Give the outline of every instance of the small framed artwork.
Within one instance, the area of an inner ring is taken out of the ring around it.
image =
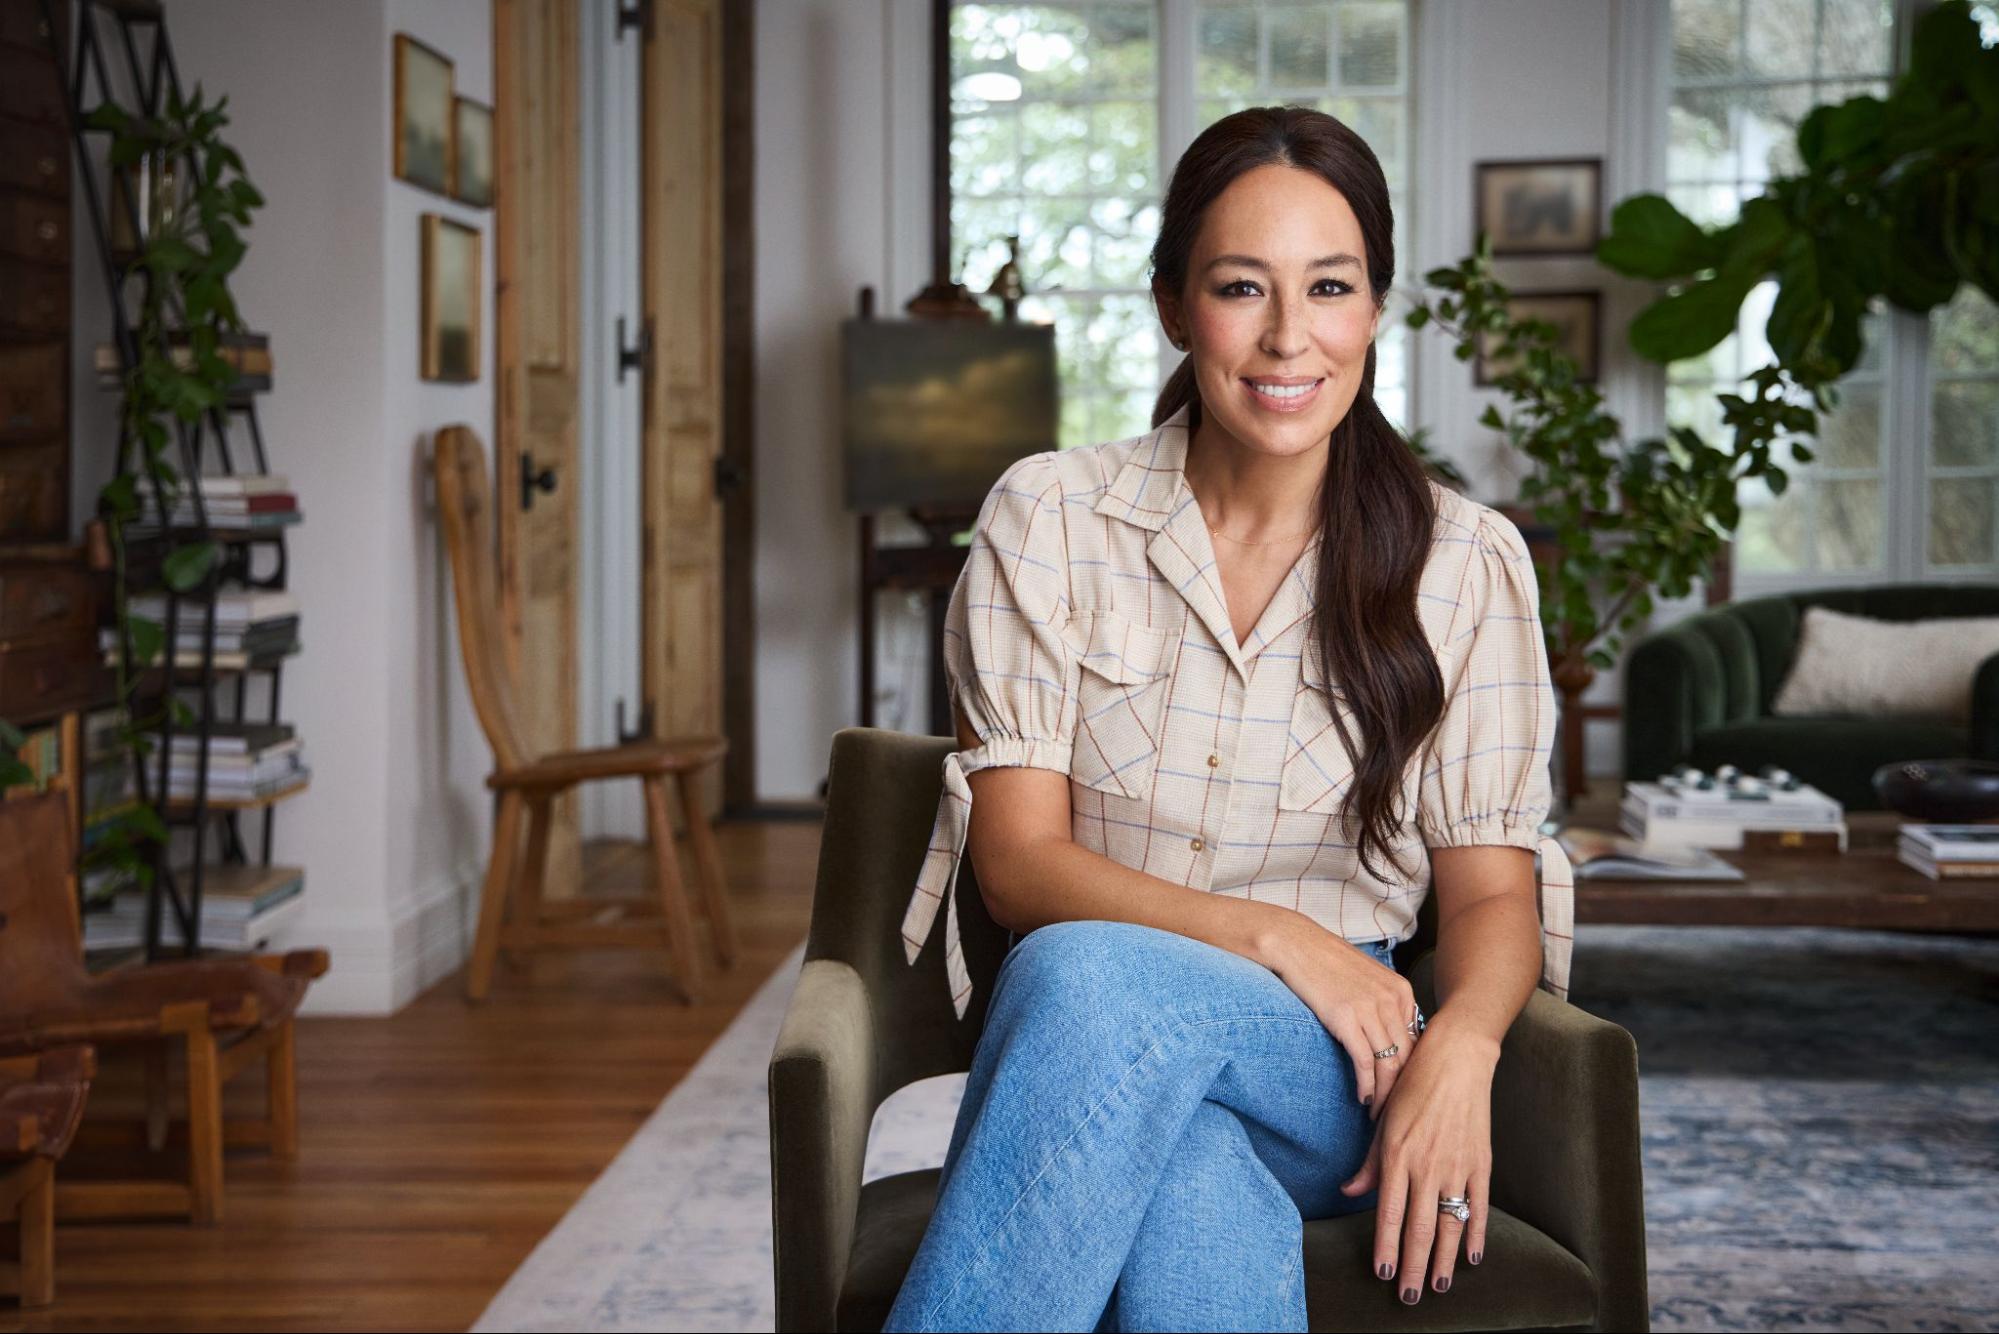
[[[401,179],[444,196],[450,194],[454,137],[454,66],[445,56],[404,33],[395,34],[394,81],[394,174]]]
[[[461,96],[455,99],[453,169],[451,195],[460,201],[482,207],[490,207],[492,203],[493,164],[492,111],[490,106]]]
[[[1601,237],[1601,158],[1557,160],[1486,161],[1475,164],[1476,229],[1490,237],[1493,256],[1593,255]]]
[[[474,382],[480,377],[481,263],[481,231],[433,213],[422,214],[422,261],[421,376],[426,380]]]
[[[1546,321],[1557,329],[1557,347],[1575,362],[1580,380],[1593,383],[1599,378],[1600,327],[1600,295],[1597,291],[1579,290],[1512,295],[1507,304],[1509,318],[1515,321],[1532,318]],[[1474,384],[1488,387],[1494,379],[1514,368],[1516,358],[1490,358],[1485,354],[1489,333],[1480,334],[1480,353],[1474,360]]]

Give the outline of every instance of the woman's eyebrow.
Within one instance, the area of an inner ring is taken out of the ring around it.
[[[1221,265],[1234,265],[1256,269],[1266,272],[1270,271],[1270,266],[1262,260],[1252,256],[1237,254],[1227,254],[1216,257],[1205,267],[1210,270]],[[1305,267],[1309,270],[1347,266],[1360,267],[1360,261],[1352,254],[1340,253],[1311,260]]]

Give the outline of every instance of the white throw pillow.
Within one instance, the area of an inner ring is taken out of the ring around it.
[[[1771,707],[1776,715],[1850,714],[1940,720],[1965,725],[1970,721],[1972,686],[1979,664],[1999,651],[1999,617],[1885,621],[1813,607],[1806,610],[1794,662]]]

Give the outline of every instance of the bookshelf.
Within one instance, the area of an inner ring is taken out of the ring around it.
[[[170,836],[156,845],[142,912],[83,890],[86,947],[92,920],[117,918],[121,940],[134,931],[147,960],[172,952],[196,955],[215,937],[214,920],[241,912],[243,895],[267,894],[275,881],[304,888],[301,868],[270,866],[278,806],[306,789],[309,774],[300,740],[282,718],[284,667],[297,652],[298,608],[289,591],[288,532],[302,516],[286,479],[272,472],[257,404],[273,383],[270,339],[261,333],[227,333],[217,351],[236,373],[224,399],[192,422],[170,421],[169,456],[181,479],[177,495],[156,484],[140,465],[143,445],[121,425],[117,471],[139,473],[141,517],[125,526],[125,587],[134,613],[164,626],[164,650],[153,666],[139,670],[133,647],[107,625],[98,644],[107,664],[127,663],[134,715],[163,717],[144,762],[131,766],[132,799],[154,810]],[[177,194],[198,170],[192,158],[156,159],[119,171],[107,164],[111,134],[87,123],[93,109],[111,103],[137,118],[157,118],[182,89],[161,6],[148,0],[75,0],[76,26],[63,66],[78,191],[110,302],[111,335],[93,347],[98,384],[115,394],[140,359],[138,314],[150,276],[139,260],[156,205],[184,206]],[[221,554],[195,586],[176,591],[161,576],[169,551],[201,540],[215,543]],[[178,292],[165,292],[168,354],[178,360],[190,337]],[[42,0],[51,31],[60,32],[54,0]],[[84,837],[107,808],[101,805],[84,815]],[[185,706],[190,721],[176,721],[170,700]]]

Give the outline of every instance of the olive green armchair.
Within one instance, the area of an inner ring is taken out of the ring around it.
[[[769,1066],[776,1316],[778,1331],[881,1330],[936,1202],[936,1168],[861,1181],[874,1112],[895,1091],[922,1078],[968,1071],[1010,935],[986,914],[967,858],[957,892],[964,954],[976,988],[965,1018],[957,1021],[948,995],[941,944],[934,940],[913,967],[904,958],[898,926],[924,856],[951,739],[850,726],[833,737],[826,816],[805,960]],[[1485,1263],[1458,1268],[1451,1291],[1406,1307],[1369,1271],[1373,1213],[1306,1222],[1304,1247],[1308,1306],[1312,1330],[1648,1329],[1636,1046],[1626,1031],[1537,990],[1505,1040],[1494,1086],[1492,1203]],[[1418,959],[1409,975],[1426,1010],[1434,1003],[1429,954],[1421,934],[1402,951]]]

